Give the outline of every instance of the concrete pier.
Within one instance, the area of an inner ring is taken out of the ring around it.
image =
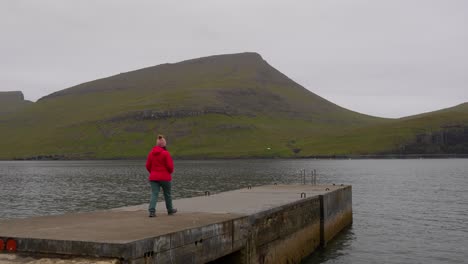
[[[310,254],[319,247],[323,246],[344,228],[352,223],[352,195],[351,186],[317,185],[270,185],[243,189],[197,197],[175,200],[174,205],[180,210],[176,215],[168,216],[164,209],[164,203],[158,203],[157,218],[147,218],[147,205],[134,206],[103,211],[0,221],[0,239],[5,245],[9,243],[10,247],[0,247],[0,263],[26,263],[33,258],[41,258],[60,259],[64,263],[78,263],[75,259],[85,259],[90,263],[105,261],[109,263],[242,263],[248,264],[261,263],[299,263],[301,259]]]

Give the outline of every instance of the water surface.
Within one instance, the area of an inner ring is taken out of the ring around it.
[[[353,200],[354,222],[352,227],[341,233],[328,247],[309,256],[303,263],[468,263],[468,159],[356,160],[227,160],[205,161],[175,161],[176,170],[173,182],[173,191],[175,198],[201,195],[206,190],[218,192],[256,185],[279,183],[301,183],[300,170],[305,168],[308,174],[315,168],[321,183],[353,184]],[[98,210],[146,203],[149,197],[149,187],[143,161],[0,161],[0,218],[17,218],[33,216]]]

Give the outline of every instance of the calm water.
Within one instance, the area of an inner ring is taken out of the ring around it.
[[[189,197],[202,194],[206,190],[218,192],[254,185],[261,185],[275,182],[284,183],[301,182],[300,169],[317,170],[321,183],[353,184],[354,225],[336,238],[326,249],[313,254],[303,263],[468,263],[468,159],[447,159],[442,160],[245,160],[223,161],[177,161],[173,184],[174,197]],[[106,161],[0,162],[0,218],[14,218],[70,212],[87,211],[146,203],[150,195],[143,161]]]

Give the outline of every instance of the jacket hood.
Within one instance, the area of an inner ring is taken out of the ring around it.
[[[154,147],[153,147],[152,151],[152,155],[156,156],[165,151],[162,147],[156,146]]]

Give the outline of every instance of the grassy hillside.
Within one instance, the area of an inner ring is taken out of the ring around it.
[[[309,91],[272,67],[256,53],[242,53],[201,58],[173,64],[165,64],[121,74],[85,83],[56,92],[0,118],[1,158],[5,159],[41,156],[55,156],[62,158],[143,158],[154,143],[155,135],[159,133],[167,135],[170,150],[177,157],[209,158],[214,157],[297,157],[323,154],[380,153],[392,151],[398,146],[412,141],[416,132],[429,126],[436,128],[448,120],[465,123],[464,116],[451,111],[398,120],[378,118],[357,113],[338,106]]]
[[[359,128],[336,135],[332,135],[308,142],[306,149],[314,150],[308,153],[319,153],[328,155],[343,154],[388,154],[392,153],[407,154],[463,153],[468,153],[468,102],[454,107],[428,113],[393,120],[387,123],[367,126]]]

